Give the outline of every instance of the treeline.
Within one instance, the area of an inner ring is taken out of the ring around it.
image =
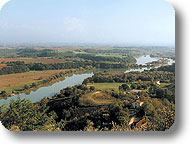
[[[175,63],[171,64],[173,65],[163,66],[160,67],[156,69],[159,71],[163,71],[174,72],[175,74]]]
[[[121,57],[109,56],[98,56],[91,54],[77,54],[76,56],[83,59],[88,60],[90,60],[98,62],[100,61],[111,62],[128,63],[126,64],[131,63],[136,63],[136,59],[132,56],[127,56],[120,58]]]
[[[46,57],[63,58],[78,58],[86,60],[96,61],[97,62],[101,61],[110,62],[130,63],[136,63],[136,59],[132,56],[128,55],[125,55],[125,56],[121,58],[122,57],[108,56],[96,56],[96,51],[94,54],[89,52],[87,52],[91,54],[77,54],[71,51],[60,52],[54,51],[56,50],[46,49],[41,50],[31,49],[19,49],[17,53],[18,56],[21,57],[31,57],[35,58],[40,57]],[[121,52],[121,50],[118,51]],[[92,52],[92,49],[91,50]]]
[[[130,56],[128,55],[137,56],[149,54],[145,51],[137,48],[129,47],[128,48],[122,47],[118,48],[117,46],[117,48],[107,49],[90,49],[92,48],[88,49],[83,49],[84,52],[95,54],[113,54],[111,53],[116,54],[121,54],[123,56]]]
[[[100,72],[95,74],[91,77],[84,80],[84,83],[89,83],[96,82],[94,83],[109,82],[118,82],[116,83],[124,82],[122,83],[127,82],[144,81],[154,81],[158,80],[163,83],[175,83],[175,64],[171,64],[173,65],[165,66],[161,67],[156,69],[146,70],[142,72],[136,71],[131,72],[127,73],[117,72],[104,72],[106,73]]]
[[[135,71],[137,72],[131,72],[123,74],[124,73],[118,72],[114,73],[110,72],[102,73],[103,72],[97,73],[93,76],[84,80],[85,82],[83,83],[90,83],[94,82],[96,83],[111,82],[115,82],[119,83],[123,82],[123,83],[127,82],[144,81],[153,81],[160,80],[160,82],[168,83],[172,83],[175,82],[175,74],[171,72],[157,71],[147,71],[139,72]]]
[[[32,70],[52,70],[67,69],[82,68],[80,67],[84,68],[88,68],[89,67],[105,69],[121,68],[125,68],[129,67],[125,64],[112,63],[100,62],[84,61],[77,61],[75,62],[58,63],[45,64],[43,63],[34,63],[26,64],[29,69]]]
[[[26,64],[27,67],[31,70],[55,70],[64,69],[68,69],[81,68],[79,67],[86,68],[88,66],[93,66],[90,64],[85,62],[77,61],[76,62],[72,62],[58,63],[51,63],[47,64],[43,63],[34,63]]]
[[[1,49],[0,47],[0,58],[10,57],[11,58],[16,57],[17,50],[15,49]]]
[[[53,50],[47,49],[39,50],[33,49],[29,49],[25,48],[27,49],[21,49],[17,50],[17,55],[20,57],[31,57],[35,58],[40,57],[51,57],[55,56],[55,53],[57,53]]]
[[[21,61],[17,61],[15,62],[9,62],[5,63],[10,67],[5,67],[1,69],[0,70],[0,75],[9,74],[17,73],[21,73],[30,71],[29,67],[23,62]]]
[[[89,69],[93,68],[108,69],[115,69],[128,68],[128,65],[126,64],[120,63],[122,64],[116,63],[99,62],[91,61],[76,61],[72,62],[58,63],[32,63],[26,64],[22,61],[17,61],[15,62],[11,62],[5,63],[8,64],[6,65],[11,67],[6,67],[0,69],[0,75],[7,74],[20,73],[27,72],[31,70],[43,71],[44,70],[53,70],[70,69],[75,69],[80,68]]]
[[[136,59],[133,56],[127,55],[121,58],[122,57],[108,56],[97,56],[94,54],[77,54],[71,51],[59,52],[49,49],[40,50],[32,49],[19,49],[17,55],[20,57],[35,57],[33,58],[42,57],[46,57],[63,58],[79,58],[85,60],[90,60],[94,62],[107,62],[128,63],[136,63]]]
[[[31,70],[37,70],[41,71],[46,70],[54,70],[67,69],[71,69],[82,68],[80,67],[88,69],[90,65],[92,68],[92,62],[91,64],[84,62],[76,61],[78,62],[74,62],[58,63],[51,63],[47,64],[41,63],[32,63],[26,64],[22,61],[17,61],[15,62],[7,62],[6,65],[11,67],[5,67],[1,69],[0,70],[0,75],[7,74],[20,73],[27,72]]]

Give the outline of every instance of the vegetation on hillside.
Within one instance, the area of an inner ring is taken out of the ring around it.
[[[175,73],[166,71],[146,71],[148,72],[135,73],[131,72],[127,74],[123,74],[112,72],[106,73],[102,75],[98,73],[91,78],[86,79],[82,84],[62,89],[59,94],[57,94],[51,98],[45,98],[40,102],[34,104],[27,100],[20,100],[12,101],[9,106],[2,105],[1,108],[0,117],[3,125],[10,130],[25,131],[25,130],[42,131],[81,131],[79,130],[89,131],[153,131],[157,130],[162,131],[169,129],[175,121],[175,93],[169,88],[171,84],[175,85],[175,81],[172,77]],[[100,82],[105,80],[113,83],[122,82],[117,89],[109,89],[105,90],[94,87],[94,83]],[[151,79],[155,80],[160,79],[160,81],[168,82],[168,85],[161,86],[155,83],[155,81],[148,81]],[[134,76],[134,80],[130,78]],[[91,85],[86,82],[91,82]],[[172,79],[167,80],[168,77]],[[170,70],[169,66],[167,70]]]

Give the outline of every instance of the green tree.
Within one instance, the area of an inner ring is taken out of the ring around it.
[[[32,87],[36,87],[38,85],[36,83],[32,83]]]
[[[27,100],[26,99],[22,100],[18,97],[19,98],[15,101],[16,100],[11,100],[10,104],[6,111],[3,115],[1,120],[3,125],[7,128],[10,129],[13,125],[18,126],[20,130],[25,131],[40,129],[44,126],[47,125],[54,125],[56,124],[55,120],[56,118],[56,114],[52,112],[47,114],[48,106],[47,108],[45,103],[40,103],[40,105],[34,105],[31,101]]]
[[[136,89],[137,87],[137,85],[135,84],[131,84],[131,89]]]
[[[126,84],[121,84],[123,85],[119,86],[119,90],[124,90],[125,91],[130,89],[128,85]]]
[[[90,86],[90,91],[94,91],[95,89],[95,87],[94,86]]]
[[[24,85],[24,89],[26,90],[30,89],[30,86],[28,85]]]

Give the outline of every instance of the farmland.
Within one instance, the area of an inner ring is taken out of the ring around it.
[[[46,71],[32,71],[24,73],[14,74],[4,75],[0,75],[1,82],[0,83],[0,91],[2,91],[4,90],[8,92],[14,91],[18,91],[23,89],[24,85],[27,84],[36,83],[42,81],[44,79],[49,78],[49,77],[59,73],[62,72],[69,71],[67,70],[50,70]]]

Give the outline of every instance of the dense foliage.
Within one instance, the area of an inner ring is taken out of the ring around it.
[[[175,74],[175,63],[173,64],[170,66],[171,65],[166,66],[162,66],[157,69],[159,71],[163,71],[174,72]]]
[[[15,61],[17,62],[9,62],[5,64],[10,67],[5,67],[1,69],[0,70],[0,75],[7,74],[17,73],[21,73],[30,71],[30,70],[26,64],[25,63],[20,61]]]
[[[17,101],[12,101],[8,108],[1,107],[1,119],[2,123],[6,128],[14,130],[14,126],[19,130],[65,130],[69,131],[86,130],[118,130],[118,127],[124,130],[140,130],[143,128],[143,130],[165,130],[169,128],[173,124],[174,120],[174,105],[166,99],[150,98],[148,93],[131,94],[118,93],[114,92],[108,92],[112,97],[116,97],[116,101],[114,103],[105,105],[88,106],[80,105],[80,98],[85,94],[89,93],[91,89],[89,89],[83,85],[77,85],[77,86],[65,88],[66,89],[61,90],[60,94],[50,99],[43,99],[40,103],[36,104],[32,104],[30,101],[17,99]],[[140,96],[140,101],[143,101],[145,103],[143,106],[135,108],[132,106],[138,96]],[[146,120],[146,128],[137,125],[139,120],[145,118]],[[134,123],[130,124],[129,123],[134,116],[135,119]]]
[[[17,61],[15,62],[9,62],[5,63],[10,67],[5,67],[1,69],[0,70],[0,75],[7,74],[20,73],[27,72],[31,70],[41,71],[46,70],[52,70],[69,69],[74,69],[81,68],[88,69],[92,68],[109,69],[115,69],[128,68],[128,64],[118,63],[111,62],[113,63],[106,62],[102,62],[88,61],[77,61],[61,63],[32,63],[26,64],[22,61]]]
[[[93,55],[89,54],[78,54],[77,56],[80,58],[88,60],[97,61],[95,62],[101,61],[112,62],[127,63],[136,63],[136,59],[132,56],[127,56],[122,58],[113,56],[105,56],[107,57],[103,56],[96,56],[92,54]]]
[[[20,100],[20,98],[19,97],[16,101],[12,100],[8,108],[6,109],[1,108],[1,121],[4,126],[9,129],[25,131],[38,130],[43,129],[43,127],[51,126],[54,127],[56,115],[54,112],[52,112],[48,114],[46,112],[48,108],[43,102],[39,104],[34,105],[31,101],[27,100]]]
[[[153,81],[160,80],[162,82],[167,83],[171,82],[175,82],[175,74],[171,72],[163,71],[145,71],[141,72],[131,72],[123,74],[124,73],[118,72],[114,73],[114,74],[110,72],[102,73],[96,73],[93,77],[86,79],[87,83],[90,82],[97,82],[95,83],[104,82],[126,82],[143,81]]]

